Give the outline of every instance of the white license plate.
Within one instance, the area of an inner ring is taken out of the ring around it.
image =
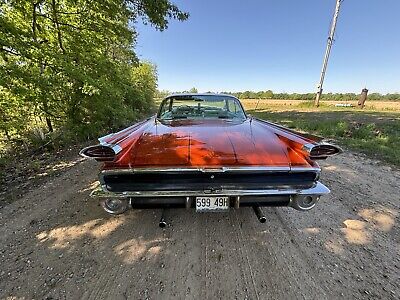
[[[224,211],[229,209],[229,197],[196,197],[196,212]]]

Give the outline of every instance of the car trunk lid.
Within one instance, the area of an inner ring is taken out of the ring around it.
[[[132,153],[134,160],[134,165],[143,167],[170,166],[214,167],[231,166],[253,166],[290,167],[290,162],[288,152],[283,142],[273,133],[259,126],[255,126],[250,121],[206,120],[197,121],[189,120],[182,120],[165,123],[157,122],[142,135]]]

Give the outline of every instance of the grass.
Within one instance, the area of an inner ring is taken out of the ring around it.
[[[397,111],[372,110],[374,109],[363,110],[355,108],[338,108],[333,106],[323,105],[317,109],[308,103],[300,102],[289,107],[272,105],[270,106],[264,102],[262,106],[259,105],[257,111],[254,111],[254,105],[249,105],[244,101],[244,105],[248,107],[248,112],[257,117],[281,124],[290,128],[315,134],[322,136],[326,138],[335,140],[338,144],[353,150],[364,153],[371,157],[376,158],[393,165],[400,166],[400,106]]]

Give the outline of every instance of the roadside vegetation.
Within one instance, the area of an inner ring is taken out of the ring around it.
[[[256,111],[257,101],[251,100],[244,100],[242,101],[249,113],[257,117],[279,123],[290,128],[311,133],[325,137],[325,138],[335,140],[338,144],[350,149],[364,153],[371,157],[379,159],[388,163],[400,166],[400,105],[394,107],[392,102],[388,102],[387,106],[383,106],[378,110],[371,104],[364,109],[335,107],[332,103],[324,103],[316,110],[311,103],[302,101],[290,101],[285,104],[283,100],[278,106],[275,100],[260,100]]]
[[[168,0],[107,0],[103,1],[65,0],[40,0],[38,1],[2,1],[0,5],[0,165],[4,165],[9,156],[18,153],[32,154],[55,150],[72,144],[91,139],[99,135],[122,127],[149,113],[152,108],[157,85],[157,76],[156,67],[150,63],[139,61],[134,50],[137,33],[134,25],[141,20],[159,30],[166,30],[170,19],[186,20],[189,16]]]

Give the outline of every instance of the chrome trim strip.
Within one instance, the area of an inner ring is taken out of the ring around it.
[[[201,196],[235,196],[268,195],[302,195],[319,196],[329,194],[330,190],[326,186],[317,181],[313,187],[306,189],[295,189],[291,188],[281,189],[252,190],[227,190],[207,191],[203,190],[173,191],[148,191],[126,192],[111,192],[106,190],[105,186],[99,187],[92,191],[91,196],[94,197],[115,197],[119,198],[130,197],[175,197],[182,196],[180,197]]]
[[[239,103],[245,117],[245,120],[248,119],[248,115],[241,102],[240,99],[232,95],[225,94],[221,93],[222,94],[214,93],[175,93],[169,95],[162,100],[157,113],[156,115],[156,119],[160,120],[160,116],[161,110],[162,105],[171,98],[180,97],[197,97],[195,96],[203,97],[207,96],[220,97],[232,98]]]
[[[172,93],[165,97],[164,99],[167,99],[172,97],[183,96],[218,96],[229,97],[234,98],[240,101],[240,99],[234,96],[229,94],[219,93]]]
[[[117,144],[116,145],[107,143],[105,142],[101,142],[100,145],[110,147],[114,152],[116,156],[119,152],[123,151],[122,150],[122,147]]]
[[[140,173],[163,172],[197,172],[208,173],[208,172],[212,173],[221,172],[244,171],[277,172],[289,172],[291,167],[229,167],[213,168],[191,167],[179,167],[175,168],[171,167],[167,167],[165,168],[140,168],[122,169],[118,169],[104,170],[100,173],[105,174],[130,173]]]
[[[321,172],[321,168],[317,167],[291,167],[290,172],[308,172],[313,171],[319,173]]]
[[[109,138],[115,135],[115,133],[111,133],[102,137],[98,138],[99,143],[101,144],[103,143],[105,139]]]
[[[133,168],[125,169],[127,168],[119,169],[113,169],[100,171],[102,175],[112,174],[116,174],[121,173],[121,174],[140,173],[163,172],[200,172],[204,173],[233,172],[249,172],[247,171],[256,172],[300,172],[313,171],[319,173],[322,169],[315,167],[256,167],[244,167],[228,167],[214,168],[192,167],[179,167],[175,168],[171,167],[159,168]]]

